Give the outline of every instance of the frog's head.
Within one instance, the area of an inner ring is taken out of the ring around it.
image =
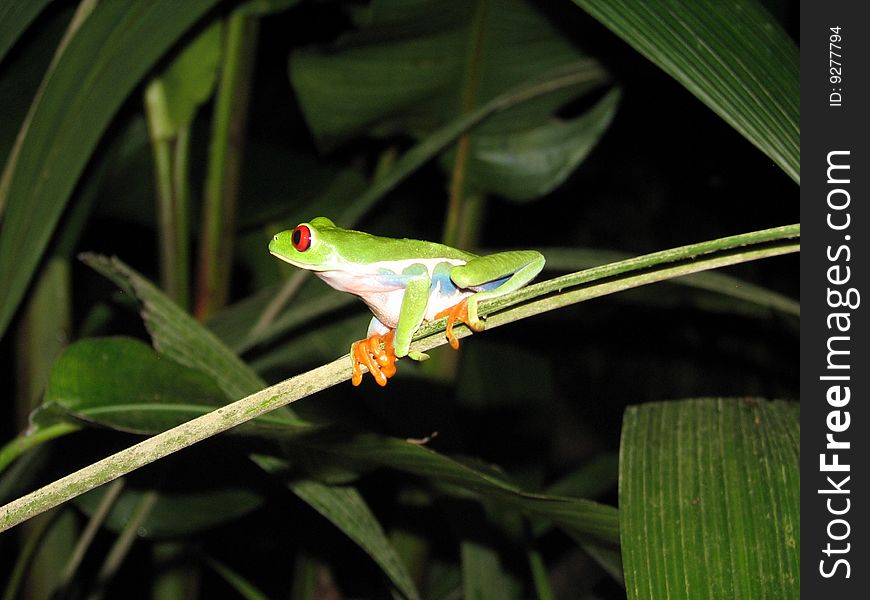
[[[300,268],[313,271],[324,271],[338,268],[342,262],[342,257],[337,243],[340,239],[342,230],[326,217],[316,217],[309,222],[303,223],[291,230],[283,231],[275,235],[269,245],[269,252],[282,260]]]

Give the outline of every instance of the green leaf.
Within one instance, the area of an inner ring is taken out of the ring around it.
[[[160,357],[146,344],[134,338],[96,338],[80,340],[67,348],[53,366],[46,391],[43,409],[54,413],[58,407],[68,416],[135,433],[150,433],[167,429],[227,402],[226,397],[215,384],[201,373]],[[43,423],[45,419],[36,414],[35,423]]]
[[[420,598],[419,594],[405,565],[387,538],[381,526],[357,490],[353,487],[327,485],[311,479],[293,479],[287,483],[288,487],[301,499],[330,521],[364,550],[381,568],[397,588],[405,597],[413,599]],[[260,456],[253,459],[268,472],[277,473],[286,468],[286,463],[271,457]]]
[[[136,339],[118,337],[83,339],[69,346],[53,366],[41,410],[34,415],[34,424],[43,427],[54,423],[59,412],[66,418],[86,421],[115,429],[136,433],[151,434],[166,430],[228,403],[228,398],[212,379],[200,371],[178,364],[171,359],[157,354],[150,346]],[[279,411],[261,417],[255,421],[265,425],[293,427],[296,420]]]
[[[471,107],[481,105],[509,89],[564,65],[586,58],[539,12],[524,0],[446,0],[374,0],[358,18],[361,30],[344,37],[333,48],[300,50],[291,55],[290,74],[304,113],[319,145],[328,148],[364,133],[388,134],[408,132],[420,137],[463,112],[460,101],[467,85],[478,88]],[[491,120],[503,122],[492,129],[501,130],[509,123],[512,129],[538,123],[564,102],[576,96],[577,90],[563,91],[541,102],[547,106],[515,108],[512,113]],[[486,37],[479,49],[470,46],[473,34]],[[469,84],[466,79],[474,62],[480,70]],[[602,72],[597,84],[607,79]],[[596,83],[586,83],[586,90]]]
[[[405,133],[421,139],[448,121],[469,112],[519,84],[556,69],[588,60],[534,5],[523,0],[374,1],[359,17],[361,30],[341,39],[334,47],[324,50],[302,50],[291,56],[291,76],[304,113],[319,145],[327,149],[360,134],[385,135]],[[470,146],[469,181],[475,191],[498,193],[514,199],[532,199],[555,188],[580,163],[608,125],[616,97],[610,97],[596,110],[568,121],[554,118],[556,109],[607,80],[607,75],[599,69],[598,78],[527,101],[487,120],[474,130],[471,138],[482,137]],[[517,152],[522,155],[520,170],[512,161]],[[452,158],[447,154],[444,167],[451,168]]]
[[[392,190],[402,181],[422,165],[444,150],[464,133],[483,121],[514,107],[519,107],[531,99],[546,96],[556,92],[600,81],[604,74],[602,68],[591,61],[581,61],[538,76],[497,96],[485,104],[448,122],[407,151],[360,196],[356,200],[353,205],[336,220],[340,223],[354,223],[373,206],[376,201]]]
[[[14,45],[16,41],[27,29],[33,21],[52,0],[8,0],[0,4],[0,63],[10,48]]]
[[[618,475],[618,460],[616,454],[602,454],[580,468],[566,475],[546,488],[543,492],[551,496],[566,496],[582,498],[594,498],[611,488],[615,488]],[[552,528],[552,523],[544,519],[532,519],[531,524],[531,532],[533,536],[538,537],[542,536]]]
[[[630,406],[624,418],[620,456],[620,531],[628,598],[798,598],[800,575],[799,452],[799,404],[748,399],[699,399]]]
[[[222,22],[216,21],[205,29],[175,57],[169,66],[152,81],[147,88],[146,97],[154,98],[153,102],[159,102],[162,108],[156,115],[164,117],[158,121],[152,121],[153,135],[160,139],[172,139],[180,129],[189,127],[193,120],[197,108],[211,97],[216,83],[221,54]]]
[[[245,600],[268,600],[268,596],[261,592],[255,585],[235,571],[224,564],[213,559],[207,558],[206,563],[220,575],[224,580],[228,584]]]
[[[461,544],[460,552],[462,564],[463,588],[463,597],[478,600],[508,600],[520,597],[517,581],[508,574],[502,567],[498,552],[491,546],[467,538]]]
[[[199,323],[179,307],[152,283],[118,259],[83,253],[80,258],[87,264],[113,281],[122,289],[133,296],[141,304],[142,316],[157,351],[181,364],[198,370],[210,376],[229,398],[236,399],[250,394],[264,387],[265,383],[231,351]]]
[[[615,89],[608,93],[588,111],[571,120],[549,119],[521,130],[507,131],[483,127],[471,136],[470,155],[468,167],[468,190],[494,193],[516,201],[538,198],[550,192],[565,181],[590,152],[610,125],[620,97],[620,91]]]
[[[166,50],[202,16],[216,4],[218,0],[193,0],[189,2],[155,0],[151,2],[100,2],[79,27],[43,83],[43,87],[24,127],[20,141],[6,165],[0,185],[0,207],[5,206],[4,218],[0,228],[0,337],[4,332],[23,295],[76,183],[107,126],[124,100]]]
[[[266,386],[256,374],[200,324],[190,317],[148,281],[117,259],[112,260],[87,254],[83,259],[136,297],[143,306],[143,316],[155,343],[169,356],[179,357],[189,366],[208,373],[228,394],[241,392],[245,385],[254,384],[255,389]],[[409,576],[405,582],[377,540],[360,531],[360,527],[374,518],[360,496],[355,502],[336,502],[336,489],[312,483],[301,488],[300,497],[313,506],[352,539],[368,550],[372,547],[375,559],[399,589],[413,591],[413,585],[408,589]],[[356,491],[348,488],[343,492],[345,501]],[[263,416],[279,416],[282,412],[276,411]],[[405,593],[410,597],[418,597],[416,593],[410,594]],[[294,418],[291,422],[299,424]]]
[[[541,517],[552,521],[577,539],[586,540],[613,546],[618,540],[616,508],[584,499],[545,495],[525,491],[505,479],[477,466],[473,467],[417,444],[393,438],[364,434],[345,442],[336,441],[332,443],[318,445],[317,449],[327,456],[336,456],[351,465],[372,465],[389,467],[430,479],[436,485],[447,486],[446,491],[460,495],[477,494],[518,510],[529,516]],[[451,491],[449,486],[456,486],[457,490]]]
[[[799,70],[799,49],[757,0],[739,0],[731,2],[684,0],[655,0],[643,2],[628,0],[572,0],[680,83],[775,162],[796,182],[800,183]]]

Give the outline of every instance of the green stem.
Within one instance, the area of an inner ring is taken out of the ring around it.
[[[529,548],[527,551],[527,557],[535,588],[538,600],[552,600],[556,597],[553,592],[546,566],[540,553],[536,548]]]
[[[190,255],[189,232],[189,173],[190,129],[189,125],[178,128],[172,150],[172,197],[174,201],[172,205],[172,228],[169,234],[174,240],[175,257],[173,262],[174,276],[174,284],[176,291],[175,301],[183,308],[189,307],[190,301]]]
[[[275,385],[173,428],[151,437],[49,484],[0,508],[0,532],[88,491],[189,446],[276,409],[350,378],[351,364],[345,357]]]
[[[156,189],[161,286],[171,298],[186,309],[189,284],[187,238],[187,198],[186,169],[179,173],[178,166],[186,167],[186,158],[179,155],[187,150],[187,136],[174,132],[164,87],[161,79],[153,79],[146,89],[144,103],[154,162]],[[184,141],[178,144],[178,137],[183,137]]]
[[[259,20],[238,10],[230,16],[227,23],[223,66],[217,96],[209,155],[208,172],[205,187],[204,211],[200,247],[195,315],[201,322],[225,305],[228,295],[231,258],[234,239],[236,205],[240,181],[243,143]]]
[[[4,471],[6,467],[21,455],[27,451],[47,441],[79,430],[80,426],[76,424],[67,422],[62,422],[50,426],[38,429],[32,434],[23,433],[18,436],[9,442],[0,449],[0,474]]]
[[[58,584],[58,593],[62,598],[68,589],[93,539],[107,517],[124,487],[124,479],[118,479],[108,487],[100,500],[99,504],[89,520],[65,566]]]
[[[236,572],[217,560],[207,557],[204,562],[226,581],[240,596],[246,600],[267,600],[268,596],[264,594],[249,581]]]
[[[263,336],[284,308],[296,294],[308,278],[309,273],[306,271],[299,271],[290,276],[272,300],[266,305],[248,336],[249,339],[256,339]]]
[[[23,314],[16,336],[16,357],[15,364],[18,375],[16,406],[17,427],[23,429],[27,427],[28,417],[39,404],[54,362],[68,344],[72,326],[70,258],[56,255],[48,258],[36,278],[31,292],[24,307]]]
[[[482,304],[479,313],[488,315],[486,326],[490,328],[588,299],[643,285],[715,268],[799,251],[800,225],[790,225],[671,249],[545,281]],[[0,532],[79,495],[193,444],[350,378],[351,362],[346,355],[327,364],[279,383],[145,440],[47,485],[0,508]],[[443,333],[446,318],[423,325],[416,335],[411,349],[422,352],[446,343]],[[470,335],[466,327],[456,328],[457,338]],[[513,304],[520,304],[510,310],[504,310]]]
[[[35,524],[36,526],[30,530],[26,542],[19,552],[13,569],[4,591],[3,600],[12,600],[22,597],[20,588],[25,574],[33,559],[36,552],[49,529],[55,522],[60,510],[56,514],[49,515]]]
[[[800,251],[800,225],[796,224],[763,230],[675,248],[585,270],[535,284],[498,298],[493,299],[480,306],[480,313],[489,315],[485,324],[488,329],[572,304],[637,287],[668,280],[699,272]],[[431,336],[439,337],[445,318],[422,325],[415,335],[416,341]],[[453,330],[459,338],[467,336],[471,333],[464,325]],[[509,310],[503,310],[512,305],[519,305]]]
[[[98,574],[94,591],[90,596],[90,600],[97,600],[103,597],[104,590],[122,564],[138,535],[139,528],[151,513],[159,497],[157,493],[152,490],[144,494],[134,509],[130,518],[108,553]]]
[[[464,235],[460,231],[466,222],[463,218],[468,164],[470,156],[470,132],[466,129],[457,141],[453,167],[451,172],[450,191],[443,242],[448,245],[458,247],[467,247],[477,245],[475,237],[463,240]],[[471,28],[472,35],[469,47],[465,80],[461,105],[461,114],[466,115],[472,112],[477,103],[486,28],[486,22],[489,11],[489,0],[477,0]]]

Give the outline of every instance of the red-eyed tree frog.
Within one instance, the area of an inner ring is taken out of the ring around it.
[[[478,314],[479,301],[501,296],[525,286],[542,270],[545,258],[534,250],[507,251],[487,256],[480,256],[437,243],[407,239],[393,239],[341,228],[325,217],[317,217],[292,229],[278,233],[269,244],[271,254],[297,267],[311,271],[335,289],[357,295],[367,304],[374,316],[368,328],[367,338],[352,344],[353,384],[358,386],[362,379],[362,366],[366,367],[379,385],[384,386],[396,370],[395,359],[407,356],[415,360],[426,360],[427,355],[409,350],[411,339],[422,323],[448,316],[446,335],[454,350],[460,346],[453,331],[453,323],[458,319],[475,331],[483,331],[484,325]]]

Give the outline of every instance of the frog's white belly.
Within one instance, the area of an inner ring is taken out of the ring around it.
[[[403,261],[390,264],[389,269],[385,272],[385,267],[377,264],[369,265],[365,272],[342,271],[323,271],[314,273],[335,289],[356,295],[364,301],[377,319],[384,325],[390,328],[397,326],[408,277],[401,274],[402,269],[414,264],[420,264],[426,267],[431,278],[437,265],[445,262],[454,265],[463,265],[464,261],[452,259],[430,259],[424,260]],[[432,280],[424,320],[430,321],[440,312],[455,305],[463,299],[473,294],[474,290],[458,289],[448,277],[441,276]]]
[[[357,294],[367,305],[376,318],[383,324],[390,328],[395,328],[399,321],[401,306],[405,292],[405,288],[384,292],[374,292],[362,294]],[[473,294],[472,290],[462,290],[452,286],[450,290],[441,289],[441,282],[436,282],[435,289],[430,292],[424,318],[425,322],[433,320],[438,313],[457,304],[463,299]]]

